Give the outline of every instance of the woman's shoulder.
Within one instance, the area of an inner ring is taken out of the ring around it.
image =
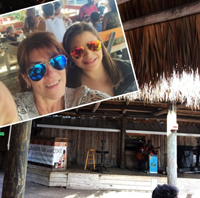
[[[37,109],[36,109],[34,101],[33,92],[29,91],[25,92],[17,93],[13,94],[13,97],[17,107],[17,109],[19,120],[26,120],[32,118],[39,116],[38,115]]]
[[[116,65],[120,70],[120,71],[125,72],[129,72],[133,70],[133,68],[131,64],[131,61],[129,60],[113,59]]]
[[[128,60],[113,59],[117,67],[120,71],[123,77],[123,80],[118,87],[114,90],[114,94],[117,95],[119,95],[135,91],[137,90],[137,85],[135,80],[134,71],[133,73],[133,68],[130,61]]]
[[[13,94],[13,97],[17,99],[20,98],[18,99],[22,99],[22,101],[26,100],[26,98],[33,98],[33,92],[31,91],[27,91],[25,92],[21,92]]]
[[[108,95],[108,94],[100,92],[101,91],[93,90],[84,85],[81,86],[75,89],[71,88],[66,88],[66,101],[68,101],[68,105],[66,106],[71,105],[68,108],[80,105],[82,105],[93,102],[105,99],[111,96]]]

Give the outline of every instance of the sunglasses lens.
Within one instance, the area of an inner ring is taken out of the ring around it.
[[[50,65],[51,63],[52,67],[58,70],[62,70],[66,67],[67,63],[67,60],[65,56],[63,55],[58,55],[60,56],[55,57],[50,60]]]
[[[29,77],[32,81],[38,81],[42,79],[45,74],[46,70],[46,68],[45,64],[38,64],[34,65],[34,66],[30,68],[28,73]]]
[[[82,56],[84,51],[84,47],[79,47],[72,49],[70,54],[74,59],[78,59]]]
[[[95,40],[95,41],[88,42],[87,45],[88,49],[92,51],[99,51],[101,48],[101,42],[99,40]]]

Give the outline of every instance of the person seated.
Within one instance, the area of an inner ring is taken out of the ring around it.
[[[25,21],[23,29],[25,35],[29,34],[29,33],[37,30],[39,23],[41,23],[43,19],[41,18],[43,17],[37,16],[35,14],[35,8],[31,8],[26,11],[27,18],[26,16]]]
[[[152,194],[152,198],[178,198],[179,190],[177,187],[171,185],[163,184],[164,185],[159,185],[153,190]]]
[[[94,0],[88,0],[88,3],[83,5],[80,9],[79,14],[79,19],[82,20],[83,20],[83,19],[85,15],[90,16],[92,12],[98,12],[98,10],[95,4],[94,5]]]
[[[55,11],[54,16],[61,19],[62,21],[63,19],[64,24],[67,23],[68,23],[68,25],[72,23],[71,19],[67,17],[67,16],[62,13],[61,12],[61,6],[60,2],[54,2],[54,7]]]
[[[42,8],[44,15],[45,20],[41,22],[38,26],[38,30],[44,31],[48,31],[54,34],[54,35],[59,43],[62,43],[63,37],[65,33],[66,30],[62,20],[61,19],[54,16],[54,7],[52,3],[50,3],[42,6]]]
[[[8,41],[15,42],[17,42],[17,38],[19,37],[19,34],[16,34],[14,28],[12,26],[8,26],[10,27],[7,27],[6,33],[6,37]]]
[[[96,12],[93,12],[90,16],[91,21],[95,29],[99,32],[103,31],[102,30],[102,23],[100,21],[100,14]]]

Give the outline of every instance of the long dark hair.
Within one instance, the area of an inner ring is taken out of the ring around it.
[[[87,23],[83,22],[72,25],[68,30],[67,30],[64,36],[63,41],[63,46],[69,58],[68,64],[67,83],[67,87],[75,88],[81,85],[81,75],[82,71],[77,65],[73,68],[69,67],[71,61],[70,52],[70,45],[73,38],[78,35],[84,32],[90,32],[98,38],[102,43],[102,47],[103,57],[102,62],[108,74],[112,81],[113,85],[113,87],[117,87],[123,79],[122,75],[120,71],[113,60],[110,56],[105,47],[98,33],[95,28]]]

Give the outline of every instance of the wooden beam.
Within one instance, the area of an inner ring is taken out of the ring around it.
[[[127,117],[123,116],[121,122],[121,155],[120,164],[120,168],[124,169],[125,167],[125,141],[126,127],[126,118]]]
[[[123,109],[132,110],[142,111],[149,112],[157,110],[157,107],[141,106],[123,105],[125,104],[119,105],[121,104],[117,105],[114,105],[102,103],[98,110],[115,110],[115,109],[120,111],[121,110]]]
[[[117,5],[119,5],[126,2],[127,2],[131,0],[117,0]]]
[[[163,114],[166,114],[168,110],[167,109],[163,109],[159,111],[152,114],[152,115],[157,116],[159,116]],[[181,108],[183,108],[187,105],[183,104],[181,104],[177,105],[177,109],[176,107],[177,110]]]
[[[127,107],[130,103],[130,100],[128,98],[126,101],[126,102]],[[123,109],[122,114],[125,114],[127,110],[128,109]]]
[[[89,116],[104,117],[102,116],[111,117],[122,117],[125,116],[121,113],[113,113],[113,112],[105,114],[106,113],[102,113],[96,112],[95,113],[84,111],[80,111],[76,113],[72,111],[67,111],[69,112],[63,112],[56,115],[71,116],[75,116],[75,115],[79,116],[82,115]],[[143,119],[156,120],[166,120],[166,116],[153,116],[149,114],[143,114],[137,113],[139,114],[134,113],[134,114],[129,113],[125,115],[127,116],[125,117],[130,118]],[[186,116],[179,116],[178,114],[177,120],[180,122],[189,122],[200,123],[200,119],[198,117]]]
[[[96,103],[92,110],[93,113],[96,112],[96,111],[99,107],[101,103],[101,102],[97,103]]]
[[[24,198],[26,179],[27,166],[28,156],[29,144],[31,131],[31,127],[32,121],[22,123],[18,124],[12,126],[12,132],[10,144],[10,148],[8,152],[3,184],[2,197],[5,198],[9,198],[13,197],[18,198]]]
[[[170,20],[179,18],[194,14],[199,13],[200,11],[200,0],[199,0],[179,6],[162,11],[161,11],[154,13],[141,17],[128,21],[123,23],[123,26],[125,31],[136,28],[157,23],[168,21]]]

